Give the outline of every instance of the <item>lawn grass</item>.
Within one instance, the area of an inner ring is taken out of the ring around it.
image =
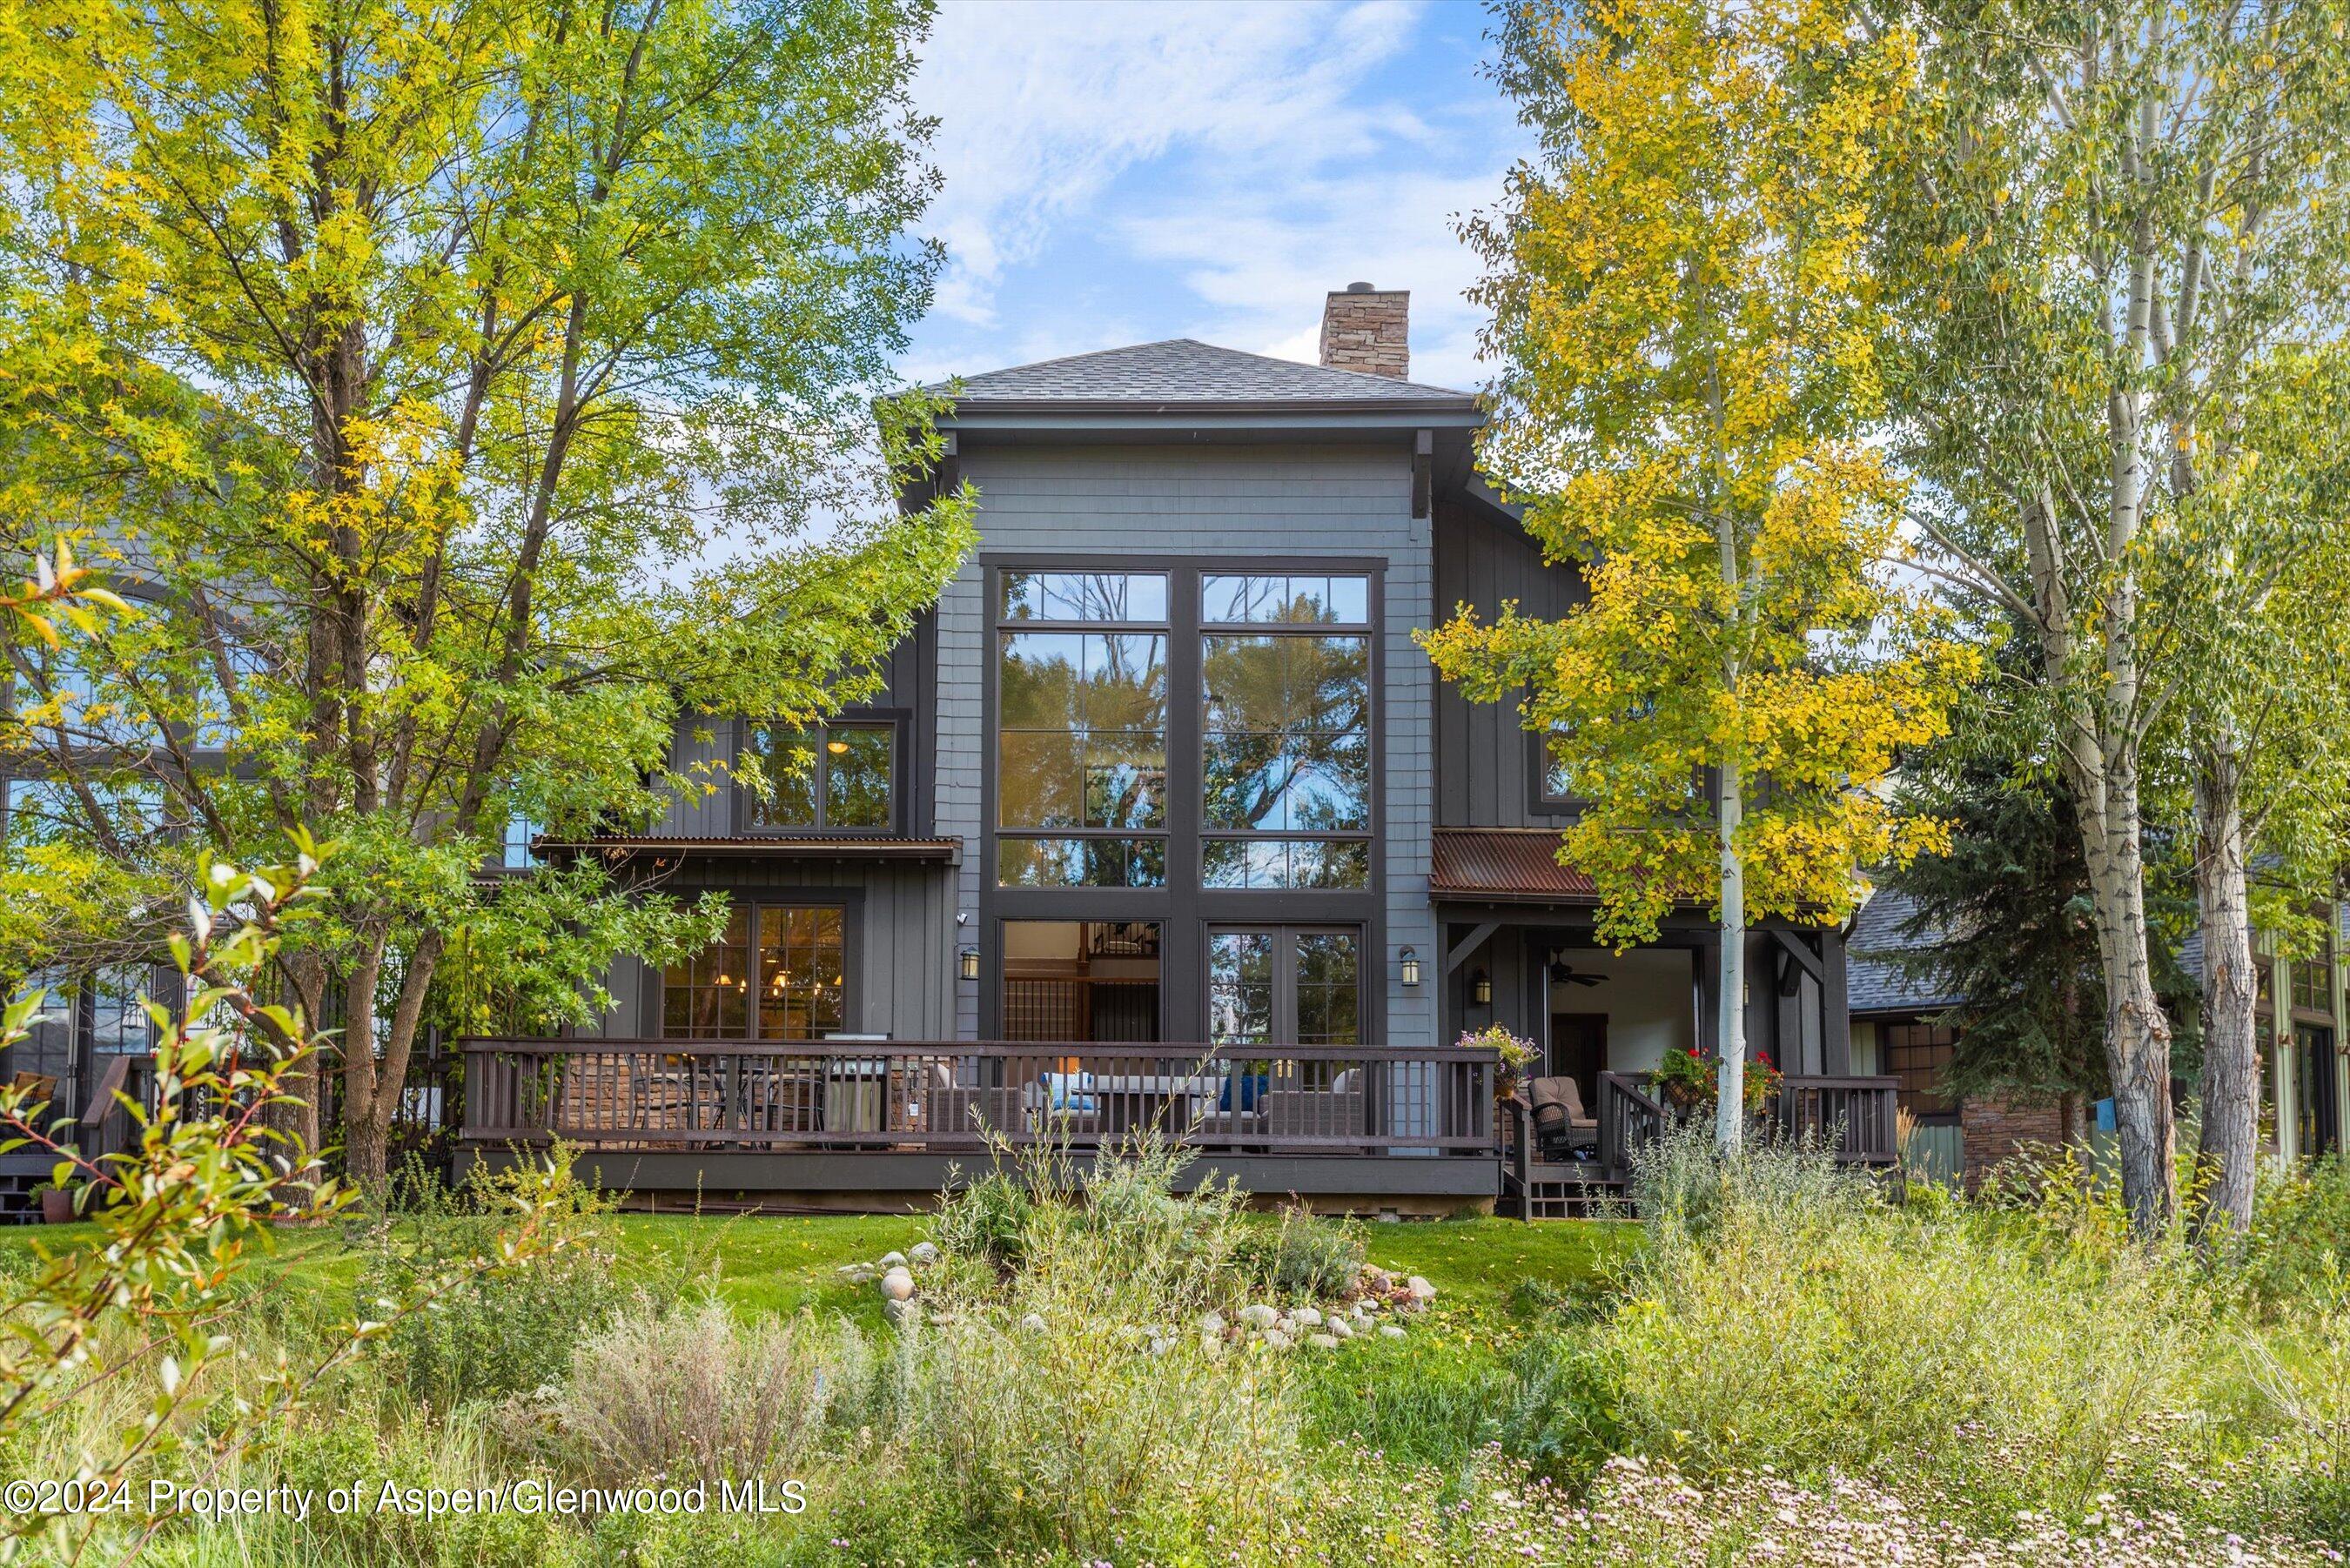
[[[840,1312],[869,1328],[880,1325],[879,1299],[872,1287],[847,1284],[837,1272],[842,1266],[907,1250],[929,1232],[925,1215],[707,1216],[630,1213],[620,1217],[625,1262],[615,1286],[625,1286],[628,1269],[692,1262],[706,1251],[716,1260],[718,1293],[741,1312],[754,1315]],[[1398,1273],[1424,1275],[1440,1292],[1431,1324],[1441,1332],[1497,1341],[1512,1336],[1523,1316],[1522,1284],[1547,1295],[1586,1291],[1629,1246],[1638,1228],[1604,1222],[1525,1223],[1484,1217],[1438,1221],[1363,1225],[1369,1261]],[[359,1260],[335,1228],[265,1231],[254,1262],[255,1271],[321,1297],[347,1293],[357,1280]],[[94,1224],[0,1228],[0,1270],[21,1272],[41,1246],[55,1253],[88,1243],[99,1234]]]

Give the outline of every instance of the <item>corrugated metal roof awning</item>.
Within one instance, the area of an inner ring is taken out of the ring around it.
[[[1550,903],[1594,904],[1597,897],[1595,884],[1585,871],[1557,862],[1562,833],[1552,828],[1437,828],[1433,835],[1430,884],[1432,897]]]
[[[959,862],[962,840],[952,837],[747,836],[723,837],[645,837],[609,836],[583,840],[543,841],[540,849],[597,855],[608,859],[644,856],[915,861],[951,864]]]

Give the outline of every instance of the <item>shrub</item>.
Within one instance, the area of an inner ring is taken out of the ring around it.
[[[1839,1472],[1931,1487],[1995,1518],[2021,1506],[2080,1518],[2107,1491],[2164,1503],[2182,1501],[2180,1471],[2210,1459],[2208,1430],[2170,1417],[2196,1407],[2214,1346],[2189,1277],[2174,1257],[2093,1245],[2068,1250],[2054,1231],[2019,1231],[1995,1215],[1922,1221],[1837,1174],[1818,1151],[1762,1148],[1726,1161],[1680,1137],[1641,1168],[1640,1206],[1651,1218],[1649,1246],[1629,1270],[1626,1303],[1594,1337],[1627,1449],[1711,1475],[1762,1467],[1821,1481]]]
[[[841,1383],[837,1368],[862,1360],[850,1325],[820,1332],[808,1318],[742,1324],[725,1304],[711,1297],[672,1312],[642,1294],[575,1348],[567,1383],[546,1397],[525,1396],[525,1408],[541,1419],[581,1480],[616,1485],[659,1474],[737,1480],[791,1469],[814,1446]]]
[[[1244,1282],[1280,1295],[1318,1300],[1342,1296],[1355,1290],[1367,1253],[1360,1228],[1351,1222],[1322,1220],[1301,1203],[1283,1208],[1277,1226],[1251,1228],[1241,1240],[1235,1262]]]
[[[355,1303],[360,1317],[382,1315],[379,1302],[406,1299],[476,1259],[495,1256],[504,1216],[525,1179],[536,1179],[547,1193],[546,1228],[561,1245],[534,1267],[475,1274],[435,1296],[428,1309],[397,1320],[388,1336],[385,1359],[393,1380],[411,1397],[446,1409],[467,1398],[494,1400],[554,1381],[565,1371],[580,1334],[610,1309],[617,1261],[617,1233],[608,1199],[572,1174],[569,1150],[557,1150],[554,1178],[530,1178],[519,1170],[493,1175],[477,1165],[464,1185],[452,1192],[433,1186],[410,1191],[408,1211],[379,1210],[354,1236],[364,1260]],[[646,1287],[673,1296],[683,1281],[655,1281]]]
[[[932,1225],[931,1238],[945,1252],[1005,1269],[1016,1266],[1022,1259],[1024,1234],[1034,1205],[1024,1187],[1008,1172],[998,1169],[942,1198]]]

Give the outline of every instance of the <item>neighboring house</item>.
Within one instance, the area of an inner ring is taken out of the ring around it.
[[[1464,604],[1556,613],[1585,592],[1574,569],[1550,566],[1473,468],[1474,398],[1409,379],[1408,295],[1357,286],[1328,296],[1318,366],[1174,339],[976,375],[956,385],[941,486],[976,486],[980,546],[887,670],[887,695],[804,736],[734,715],[687,726],[675,762],[723,781],[746,751],[814,764],[768,797],[732,785],[676,805],[653,833],[572,846],[673,891],[725,890],[737,911],[717,947],[665,971],[622,965],[603,1040],[473,1044],[467,1145],[480,1154],[556,1127],[584,1145],[602,1179],[643,1189],[838,1205],[901,1204],[982,1153],[975,1129],[1055,1127],[1085,1146],[1153,1122],[1182,1134],[1210,1166],[1253,1188],[1346,1207],[1433,1210],[1492,1204],[1502,1166],[1492,1056],[1451,1043],[1492,1022],[1534,1038],[1596,1116],[1627,1137],[1649,1104],[1634,1079],[1669,1051],[1711,1046],[1718,929],[1698,909],[1675,915],[1659,943],[1618,956],[1595,945],[1591,884],[1555,863],[1557,832],[1576,812],[1513,710],[1470,705],[1440,682],[1412,637]],[[1814,1117],[1883,1089],[1888,1153],[1890,1087],[1852,1081],[1839,933],[1769,926],[1750,934],[1749,1039],[1817,1087],[1800,1098]],[[1620,1175],[1570,1159],[1551,1179]]]
[[[2068,1096],[2043,1099],[1950,1094],[1943,1079],[1960,1035],[1943,1017],[1967,999],[1906,974],[1894,956],[1932,948],[1934,936],[1908,930],[1918,910],[1908,896],[1886,889],[1876,894],[1856,917],[1847,934],[1850,1012],[1855,1069],[1897,1079],[1899,1108],[1916,1127],[1910,1156],[1931,1169],[1974,1183],[2023,1145],[2079,1143],[2101,1127],[2110,1131],[2109,1114]],[[2345,1007],[2344,938],[2350,935],[2350,905],[2337,905],[2325,952],[2314,961],[2282,958],[2260,940],[2257,1013],[2266,1053],[2262,1127],[2272,1155],[2285,1162],[2340,1151],[2350,1133],[2350,1059],[2342,1050]],[[2200,937],[2189,937],[2179,955],[2182,969],[2200,979]],[[2289,997],[2285,1026],[2277,1024],[2273,998]]]

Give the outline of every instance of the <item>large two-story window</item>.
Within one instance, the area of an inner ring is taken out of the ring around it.
[[[896,830],[898,725],[887,721],[837,719],[816,728],[755,722],[746,725],[742,754],[754,763],[764,787],[743,792],[747,825],[758,832],[887,833]]]
[[[662,975],[661,1033],[664,1037],[689,1039],[820,1039],[847,1028],[847,1006],[844,910],[837,905],[735,903],[717,940],[698,953],[666,967]]]
[[[1153,572],[1006,571],[1000,574],[997,610],[997,878],[1005,887],[1158,887],[1167,882],[1169,578]]]
[[[1286,574],[1202,575],[1201,696],[1202,886],[1224,888],[1361,888],[1369,883],[1371,662],[1368,580],[1365,576]]]

